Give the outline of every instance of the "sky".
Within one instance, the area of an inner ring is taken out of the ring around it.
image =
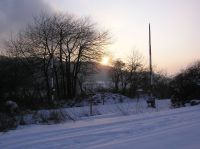
[[[179,71],[200,58],[200,8],[199,10],[200,0],[0,0],[0,39],[5,39],[10,32],[14,32],[27,24],[31,20],[32,16],[42,11],[51,13],[54,12],[71,13],[80,16],[89,16],[92,21],[96,22],[101,29],[109,31],[112,38],[112,43],[107,50],[114,58],[120,58],[125,61],[132,52],[132,50],[136,50],[143,55],[147,60],[148,56],[148,24],[151,23],[152,41],[152,50],[153,64],[158,68],[164,70],[169,74],[173,74],[179,72]]]

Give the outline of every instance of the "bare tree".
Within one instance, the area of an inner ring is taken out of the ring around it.
[[[114,87],[115,91],[119,91],[119,88],[122,86],[120,86],[124,78],[123,73],[124,75],[125,64],[124,62],[118,59],[119,60],[114,61],[113,64],[111,72],[111,76],[112,80],[114,83]]]
[[[96,29],[94,24],[91,23],[89,19],[85,18],[87,19],[79,19],[74,21],[73,23],[74,27],[71,28],[73,29],[72,33],[65,37],[65,41],[64,45],[65,47],[63,51],[64,51],[66,57],[65,62],[66,60],[66,71],[67,85],[68,97],[73,98],[76,94],[77,86],[77,82],[81,68],[83,63],[91,61],[98,61],[101,56],[102,52],[103,52],[104,46],[108,44],[108,33],[106,32],[100,32]]]
[[[129,85],[129,94],[130,96],[134,96],[135,95],[135,91],[137,90],[140,80],[141,72],[143,69],[143,58],[140,53],[136,51],[132,51],[132,55],[129,57],[128,58],[127,65],[127,69],[129,73],[128,79]]]
[[[98,30],[95,25],[87,18],[78,18],[69,14],[65,15],[56,15],[50,16],[45,14],[41,14],[40,16],[35,17],[33,23],[27,26],[25,30],[19,33],[15,40],[11,40],[11,47],[15,49],[15,53],[19,56],[28,57],[37,57],[41,60],[40,64],[46,84],[47,96],[49,100],[54,96],[55,92],[54,88],[56,88],[56,94],[58,98],[71,98],[76,97],[78,80],[82,71],[83,63],[98,61],[101,56],[105,47],[108,43],[109,39],[107,31],[103,32]]]

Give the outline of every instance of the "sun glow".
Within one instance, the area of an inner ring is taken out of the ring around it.
[[[103,65],[109,65],[109,57],[106,56],[102,58],[101,63]]]

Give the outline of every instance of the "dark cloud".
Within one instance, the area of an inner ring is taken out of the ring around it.
[[[48,13],[52,12],[50,5],[49,5],[42,0],[0,0],[0,40],[4,39],[4,38],[8,37],[9,33],[18,31],[21,28],[26,26],[26,24],[32,20],[33,16],[37,15],[39,13],[44,12]]]

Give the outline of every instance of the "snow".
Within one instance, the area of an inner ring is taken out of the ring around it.
[[[161,100],[156,100],[156,107],[158,108],[147,108],[146,98],[142,98],[137,101],[137,99],[130,99],[124,96],[122,96],[114,94],[109,94],[104,97],[105,101],[105,104],[100,103],[97,105],[93,105],[92,108],[92,115],[99,115],[95,118],[109,117],[113,116],[111,117],[122,115],[133,115],[141,113],[152,112],[158,111],[167,110],[170,108],[170,101],[169,99]],[[88,119],[88,116],[90,116],[90,106],[85,106],[83,107],[64,108],[57,110],[41,110],[36,112],[32,114],[26,115],[24,116],[24,120],[26,124],[36,124],[41,123],[41,116],[46,118],[47,120],[50,116],[51,112],[56,112],[61,113],[61,116],[64,115],[66,120],[69,121],[71,117],[74,120]],[[123,103],[120,102],[120,99],[123,99]],[[95,95],[95,97],[99,97],[99,95]],[[95,100],[100,100],[97,98],[95,98]]]
[[[161,149],[200,149],[200,144],[199,140],[200,134],[200,105],[192,107],[187,107],[175,109],[156,110],[149,112],[148,111],[136,114],[123,115],[117,114],[116,115],[110,114],[89,117],[78,121],[51,125],[32,125],[20,127],[17,129],[4,133],[0,133],[0,148],[5,149],[25,149],[34,148],[41,149],[39,148],[50,149],[58,148],[73,149],[130,149],[134,148],[143,149],[153,149],[157,148]]]

